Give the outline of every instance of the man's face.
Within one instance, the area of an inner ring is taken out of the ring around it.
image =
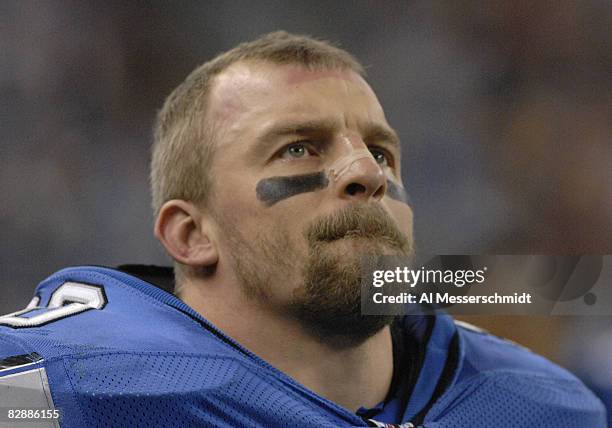
[[[358,74],[347,70],[311,71],[297,65],[276,65],[265,63],[237,63],[217,77],[210,98],[209,123],[213,124],[216,137],[216,149],[212,173],[214,190],[210,202],[219,231],[219,265],[230,271],[241,284],[245,293],[265,310],[300,320],[306,328],[323,339],[344,338],[354,342],[367,338],[389,322],[388,317],[360,317],[360,257],[366,255],[394,254],[407,256],[412,250],[412,211],[402,196],[399,144],[373,91]]]

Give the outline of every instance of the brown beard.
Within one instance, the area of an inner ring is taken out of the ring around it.
[[[358,345],[392,322],[395,316],[370,315],[366,316],[361,314],[361,284],[362,278],[361,257],[374,257],[384,254],[407,256],[412,254],[412,242],[398,230],[394,222],[389,215],[380,205],[369,204],[348,207],[331,215],[317,218],[305,233],[309,246],[309,255],[303,271],[304,285],[295,290],[290,309],[310,332],[324,342],[333,343],[336,347]],[[330,251],[327,247],[338,239],[367,239],[367,247],[361,253],[341,254],[337,251]]]
[[[300,321],[305,329],[316,338],[337,347],[353,346],[363,342],[393,321],[394,316],[361,315],[361,257],[378,256],[382,254],[408,256],[412,254],[412,241],[399,231],[395,223],[386,211],[379,204],[362,204],[347,207],[341,210],[314,220],[304,233],[308,246],[308,255],[302,266],[303,283],[295,289],[291,300],[279,304],[283,315],[292,317]],[[292,245],[284,234],[279,234],[276,239],[262,238],[249,242],[237,232],[237,228],[226,228],[236,273],[243,286],[243,290],[248,297],[264,304],[274,302],[274,294],[270,284],[279,283],[284,278],[292,278],[298,262],[304,259]],[[367,245],[362,253],[348,252],[343,254],[330,248],[337,240],[367,239]]]

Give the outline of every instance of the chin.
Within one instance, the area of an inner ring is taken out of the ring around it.
[[[304,284],[295,290],[289,310],[309,333],[322,342],[338,347],[357,346],[373,336],[393,321],[394,316],[366,316],[361,314],[361,257],[374,252],[379,254],[379,246],[367,239],[344,238],[329,243],[312,250],[304,273]]]

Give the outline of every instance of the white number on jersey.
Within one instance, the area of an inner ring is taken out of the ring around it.
[[[18,328],[39,326],[45,324],[92,309],[103,309],[107,302],[103,287],[73,282],[66,282],[54,291],[46,307],[39,307],[40,298],[36,295],[25,309],[0,317],[0,325],[5,325]],[[29,313],[41,309],[45,311],[29,317],[23,316]]]

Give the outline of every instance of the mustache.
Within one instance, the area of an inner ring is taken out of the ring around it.
[[[328,215],[322,216],[314,220],[312,224],[306,229],[306,237],[309,243],[314,244],[321,242],[329,242],[349,236],[384,240],[393,246],[403,250],[407,253],[411,253],[412,245],[411,240],[399,230],[396,224],[385,209],[378,204],[364,204],[360,205],[349,206]]]

